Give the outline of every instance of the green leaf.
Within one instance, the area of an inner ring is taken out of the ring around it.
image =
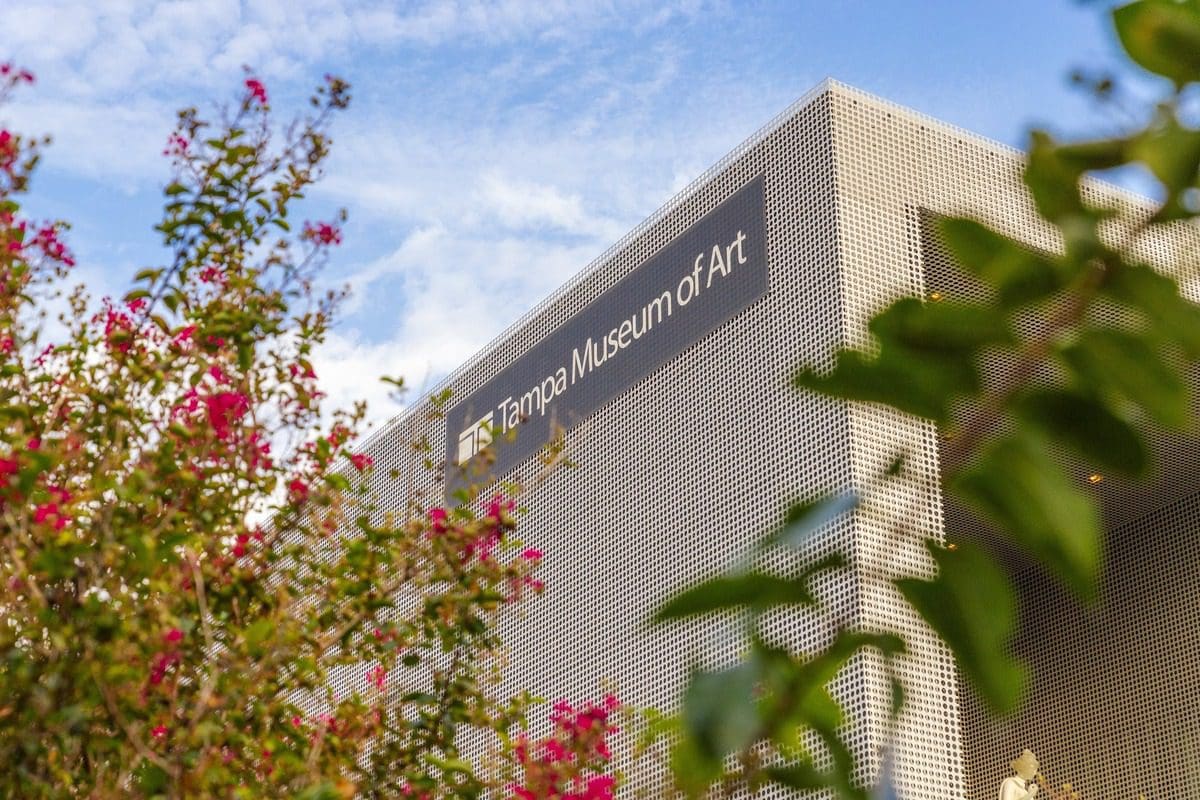
[[[711,785],[720,778],[723,768],[721,761],[709,757],[702,752],[697,741],[689,736],[683,735],[678,737],[671,751],[670,766],[676,782],[690,798],[696,798],[705,796]]]
[[[903,708],[905,701],[905,691],[903,682],[893,674],[890,677],[891,699],[891,714],[893,718],[898,717]]]
[[[187,192],[188,190],[187,186],[179,182],[174,182],[164,187],[164,195],[169,196],[175,196]]]
[[[782,605],[813,605],[815,601],[808,588],[809,579],[818,572],[845,567],[845,562],[842,554],[834,553],[808,568],[797,578],[784,578],[760,572],[713,578],[680,593],[663,605],[655,614],[653,621],[658,622],[689,617],[747,605],[757,611]]]
[[[1113,10],[1113,19],[1120,42],[1132,60],[1147,70],[1170,79],[1178,85],[1200,80],[1200,10],[1192,3],[1181,3],[1170,0],[1141,0]]]
[[[940,223],[943,241],[964,268],[996,289],[1000,305],[1009,307],[1046,297],[1060,290],[1064,284],[1054,262],[1018,244],[974,220],[963,218],[943,218]]]
[[[891,344],[898,344],[906,351],[913,353],[955,355],[972,353],[984,347],[1010,343],[1013,339],[1006,317],[1001,311],[989,305],[948,302],[927,303],[912,297],[899,299],[869,322],[869,329],[882,342],[881,358],[885,357]]]
[[[683,698],[682,720],[685,734],[694,741],[701,759],[719,764],[727,754],[741,751],[753,742],[760,727],[755,692],[759,677],[759,663],[752,655],[749,660],[728,669],[713,672],[693,670]]]
[[[163,793],[167,788],[170,776],[161,768],[148,760],[143,759],[133,771],[134,782],[137,786],[142,796],[151,797]]]
[[[758,548],[760,551],[779,544],[795,549],[803,546],[813,534],[827,524],[857,508],[860,499],[854,492],[846,492],[841,494],[793,504],[787,510],[782,528],[764,539]]]
[[[793,379],[796,386],[843,399],[884,404],[914,415],[942,422],[947,420],[951,403],[955,398],[976,392],[979,387],[978,372],[971,360],[960,358],[936,358],[907,353],[897,348],[883,352],[875,359],[864,353],[852,350],[843,350],[838,353],[836,366],[830,373],[822,374],[809,370],[801,370]]]
[[[422,757],[423,760],[445,772],[453,772],[467,774],[474,774],[470,763],[462,759],[449,757],[443,758],[431,753],[425,753]]]
[[[244,636],[248,649],[252,651],[257,651],[266,640],[274,631],[274,624],[272,620],[268,619],[261,619],[256,621],[246,628]]]
[[[800,761],[785,766],[771,767],[766,768],[765,772],[771,780],[789,788],[800,791],[823,789],[830,785],[828,776],[823,772],[819,770],[809,761]]]
[[[949,488],[1037,559],[1081,596],[1091,598],[1095,593],[1102,553],[1102,530],[1097,510],[1091,497],[1074,484],[1046,451],[1044,443],[1030,434],[1002,438],[992,444],[963,472],[951,479]]]
[[[336,789],[332,783],[324,782],[306,788],[300,792],[295,796],[295,800],[341,800],[342,796]]]
[[[962,544],[954,552],[929,543],[929,549],[938,567],[938,573],[933,580],[906,578],[896,581],[897,587],[909,602],[950,648],[963,672],[993,709],[1001,713],[1015,709],[1025,680],[1025,669],[1010,656],[1009,642],[1015,628],[1016,603],[1013,589],[1006,574],[995,565],[987,553],[971,544]]]
[[[957,398],[978,391],[979,377],[974,355],[981,347],[1006,344],[1013,338],[1003,313],[988,306],[950,303],[926,303],[914,298],[904,298],[894,303],[870,322],[870,328],[880,342],[879,354],[874,357],[851,349],[838,352],[835,369],[825,375],[804,369],[793,380],[798,386],[845,399],[881,403],[915,415],[942,422],[946,421],[951,403]]]
[[[1036,428],[1045,436],[1056,439],[1069,447],[1096,466],[1134,476],[1144,475],[1148,462],[1146,448],[1138,432],[1093,396],[1070,390],[1039,390],[1031,393],[1020,399],[1013,410],[1021,421]]]
[[[763,733],[782,747],[795,749],[801,733],[807,728],[834,736],[843,722],[842,708],[829,694],[828,685],[853,657],[864,648],[877,648],[887,657],[904,652],[904,642],[897,636],[885,634],[869,634],[840,630],[833,641],[825,650],[806,660],[795,657],[789,652],[757,643],[756,652],[761,665],[762,677],[759,706],[759,715],[765,726]]]
[[[1074,170],[1081,172],[1109,170],[1128,162],[1130,142],[1126,139],[1114,138],[1065,143],[1057,147],[1057,156]]]
[[[1178,343],[1192,359],[1200,358],[1200,306],[1181,296],[1176,281],[1145,266],[1120,266],[1112,269],[1102,288],[1106,294],[1122,303],[1142,311],[1148,322],[1164,339]]]
[[[1133,142],[1132,155],[1145,164],[1164,185],[1173,198],[1196,182],[1197,172],[1200,167],[1200,132],[1181,126],[1173,114],[1165,114],[1162,123],[1144,132]]]
[[[1062,158],[1058,148],[1049,135],[1042,131],[1032,131],[1028,152],[1024,180],[1030,190],[1039,213],[1051,222],[1060,222],[1066,217],[1081,214],[1085,211],[1079,191],[1078,182],[1082,171],[1078,165]]]
[[[1160,424],[1179,429],[1187,428],[1190,420],[1188,387],[1180,374],[1165,363],[1153,346],[1141,336],[1110,328],[1094,328],[1081,335],[1079,339],[1060,353],[1060,357],[1077,376],[1081,385],[1093,388],[1110,387],[1142,408]]]

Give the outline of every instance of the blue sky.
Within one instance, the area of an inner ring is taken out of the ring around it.
[[[401,374],[418,387],[453,369],[687,183],[827,75],[986,136],[1019,146],[1033,123],[1073,134],[1102,131],[1118,124],[1111,110],[1100,109],[1066,80],[1072,67],[1109,68],[1120,64],[1102,6],[1053,0],[708,2],[701,0],[500,0],[496,2],[200,1],[34,0],[0,12],[0,56],[35,70],[39,84],[0,112],[0,120],[23,131],[54,134],[28,209],[37,216],[69,218],[81,278],[98,294],[120,294],[135,270],[164,260],[152,230],[168,170],[161,153],[177,107],[229,100],[238,93],[244,63],[261,74],[280,113],[296,107],[326,71],[342,75],[354,85],[352,109],[336,121],[327,178],[310,199],[305,216],[323,219],[343,205],[350,213],[345,244],[335,255],[326,279],[351,285],[354,296],[317,364],[337,403],[366,397],[378,422],[395,412],[375,374]]]

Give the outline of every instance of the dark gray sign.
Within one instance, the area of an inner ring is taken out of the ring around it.
[[[496,459],[487,472],[499,477],[548,444],[558,428],[570,428],[763,296],[768,289],[763,183],[761,175],[744,186],[472,394],[456,404],[447,414],[447,493],[462,487],[477,471],[477,454],[491,445]]]

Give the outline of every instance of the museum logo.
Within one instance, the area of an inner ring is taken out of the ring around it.
[[[492,442],[493,413],[489,412],[471,425],[459,435],[458,440],[457,456],[456,463],[460,465],[466,464],[472,458]]]

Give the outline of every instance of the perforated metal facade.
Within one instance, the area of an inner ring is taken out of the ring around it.
[[[1126,490],[1109,593],[1122,599],[1102,612],[1122,645],[1107,652],[1086,625],[1073,627],[1070,649],[1022,642],[1040,676],[1027,708],[1014,723],[992,724],[959,682],[947,651],[912,615],[884,578],[929,569],[920,546],[891,535],[898,519],[932,535],[971,535],[969,519],[943,504],[938,487],[939,441],[932,426],[875,408],[841,404],[789,389],[788,378],[799,364],[824,365],[837,345],[864,342],[866,319],[898,294],[973,291],[929,239],[928,220],[932,215],[968,212],[984,218],[1032,246],[1053,249],[1057,243],[1036,220],[1020,182],[1020,161],[1014,151],[829,81],[813,90],[658,211],[446,380],[455,397],[468,396],[748,182],[763,176],[769,285],[766,295],[567,432],[564,441],[577,468],[558,470],[526,498],[522,540],[545,551],[548,592],[502,631],[513,650],[508,683],[548,697],[593,698],[607,682],[632,703],[673,707],[693,658],[733,659],[737,642],[713,622],[650,630],[643,622],[672,590],[723,569],[776,523],[789,500],[850,487],[865,488],[900,451],[908,454],[911,479],[813,541],[811,557],[839,548],[856,568],[821,578],[817,589],[837,619],[788,613],[772,620],[778,634],[800,647],[820,645],[838,623],[901,631],[916,646],[903,665],[908,700],[896,737],[895,770],[903,798],[992,798],[1009,760],[1026,745],[1038,752],[1052,778],[1057,764],[1098,798],[1150,786],[1122,781],[1154,760],[1154,798],[1200,798],[1195,772],[1200,728],[1200,693],[1189,687],[1164,696],[1180,671],[1200,679],[1200,639],[1168,633],[1200,622],[1197,538],[1200,516],[1194,483],[1171,479],[1167,495]],[[365,447],[378,464],[399,469],[399,482],[377,471],[383,502],[400,508],[415,490],[440,499],[441,487],[428,482],[409,443],[423,434],[434,444],[446,441],[445,424],[417,409],[372,437]],[[871,779],[878,767],[878,749],[886,740],[890,688],[880,664],[864,656],[838,677],[836,689],[855,719],[850,735]],[[1030,580],[1025,611],[1052,632],[1081,613]],[[1078,724],[1071,698],[1079,692],[1095,695],[1102,682],[1109,691],[1127,693]],[[1136,667],[1096,669],[1107,657],[1156,661],[1135,680],[1116,680]],[[1154,551],[1175,535],[1185,542],[1167,563]],[[532,458],[506,477],[527,482],[540,468]],[[1199,473],[1183,446],[1174,465]],[[1173,756],[1171,741],[1186,741]]]

